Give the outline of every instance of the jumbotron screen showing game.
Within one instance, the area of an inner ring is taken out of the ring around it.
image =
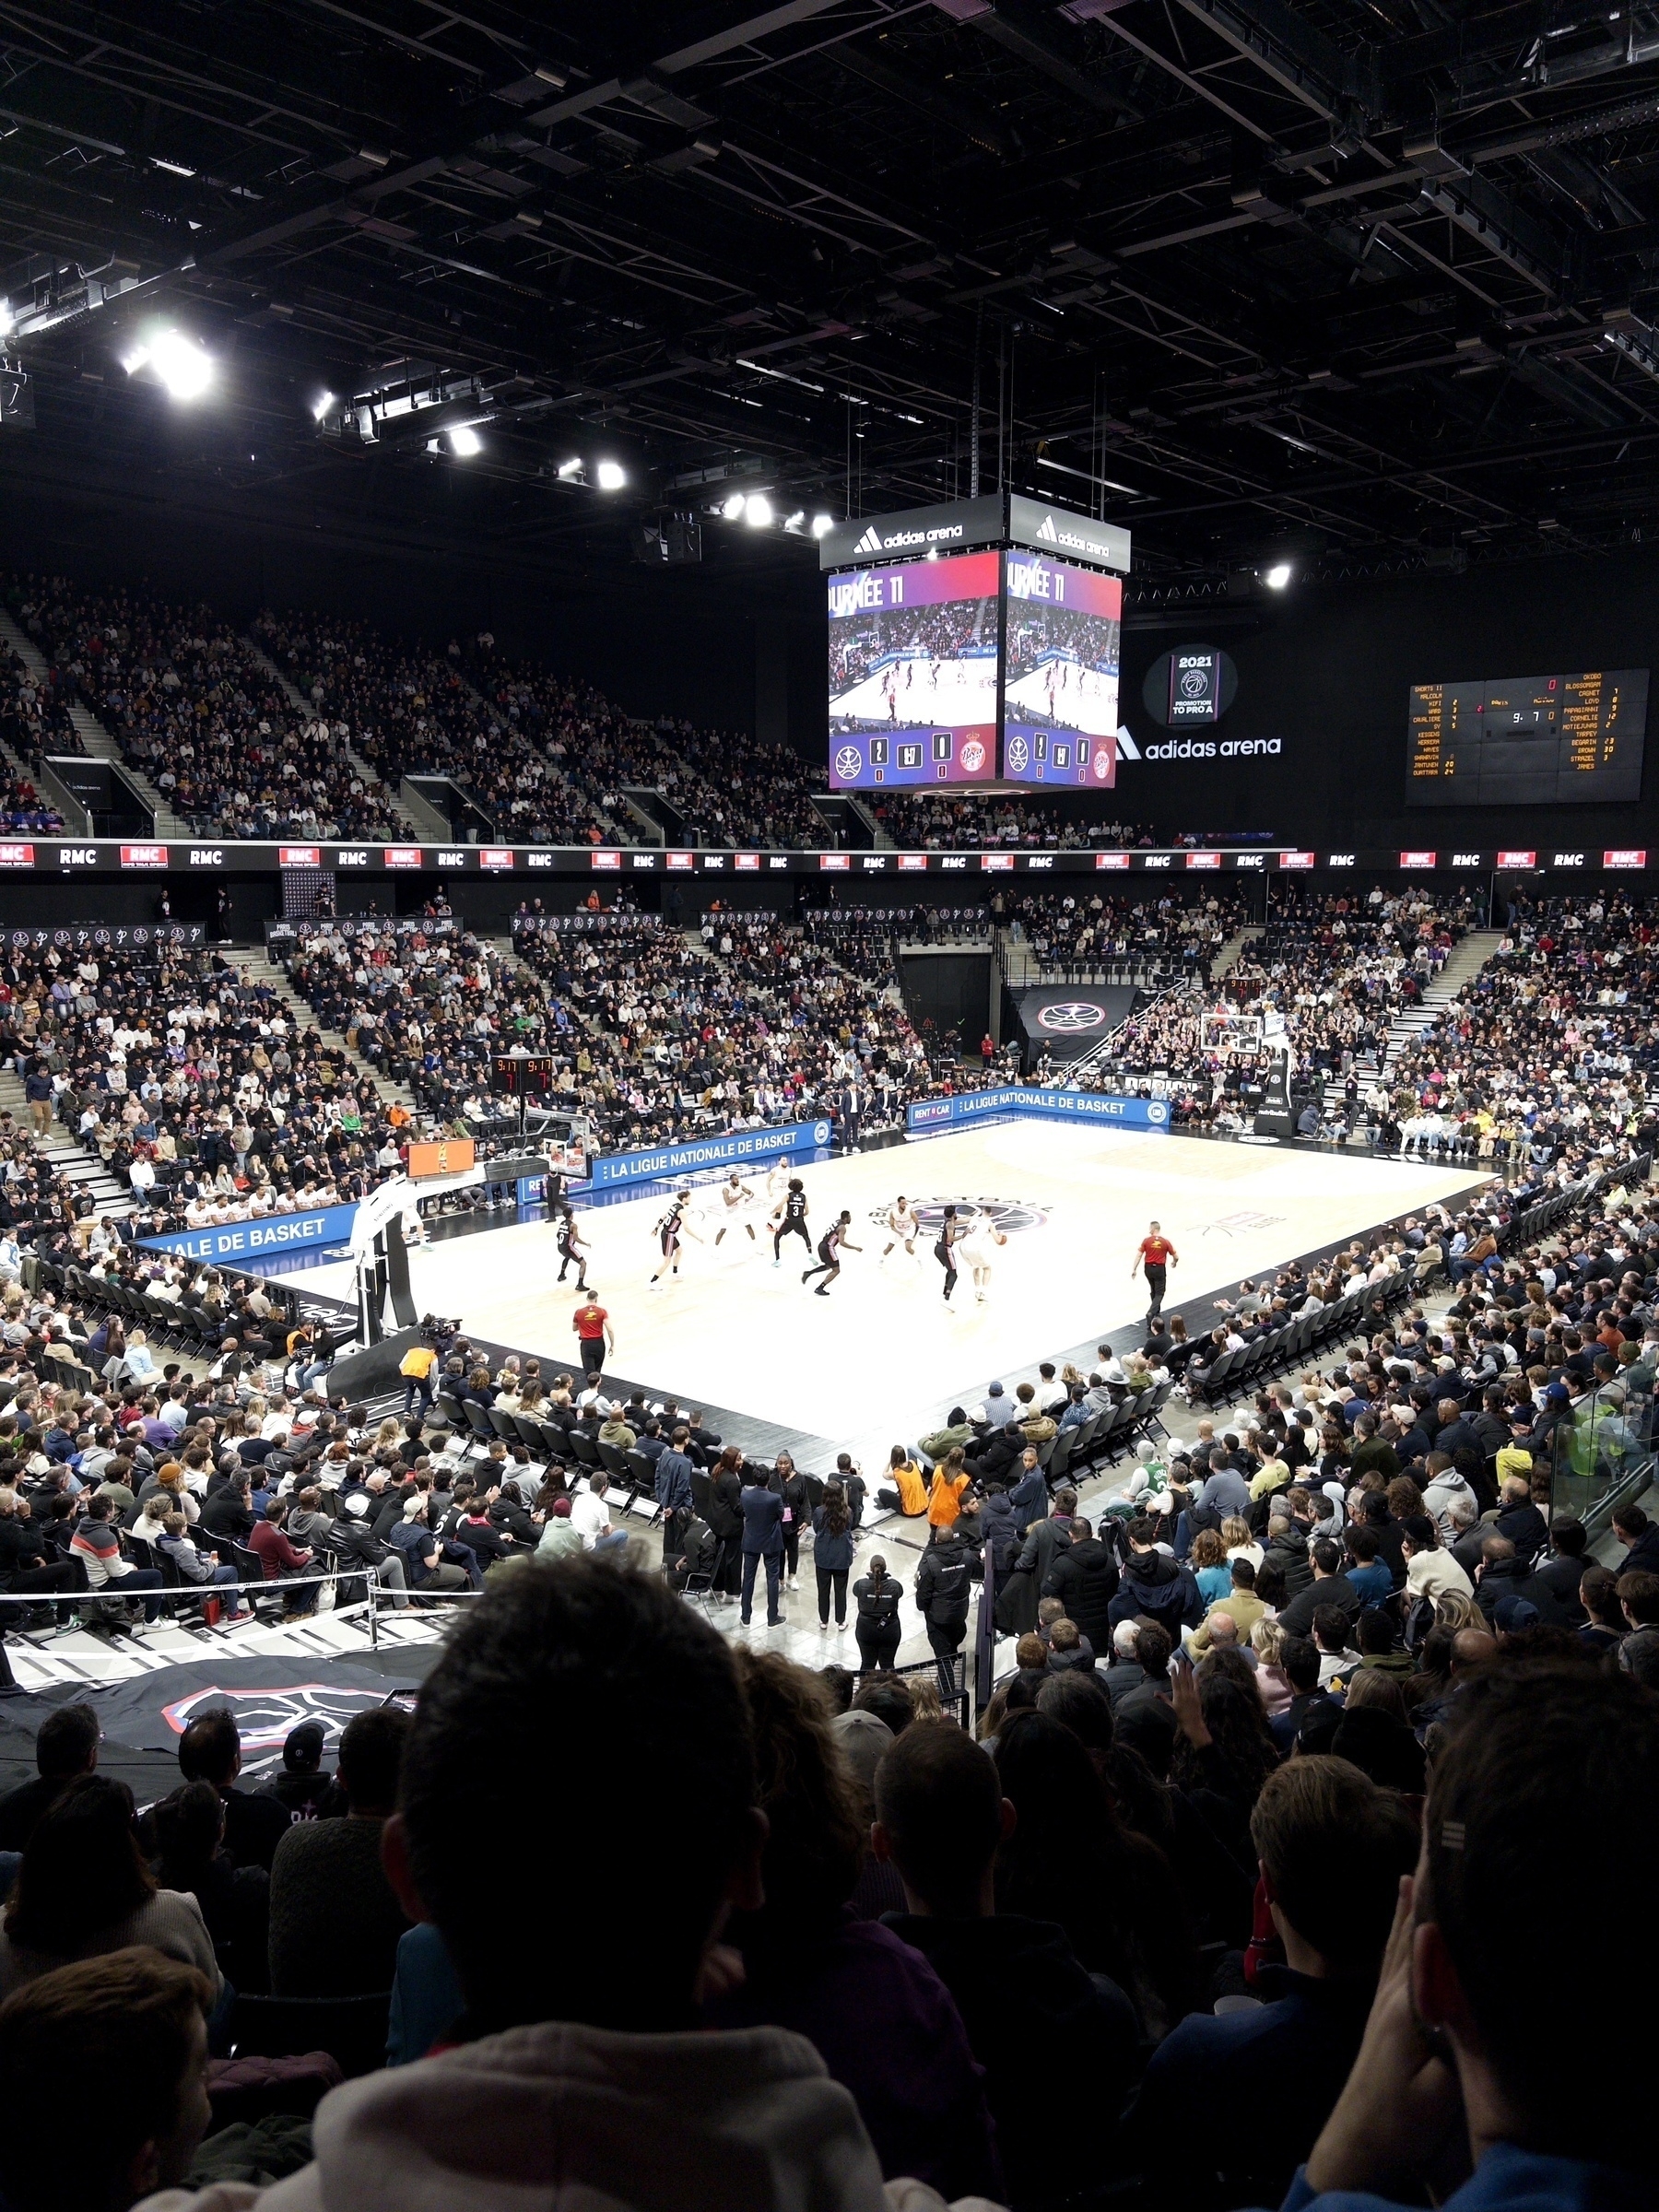
[[[829,770],[831,789],[986,782],[996,775],[1000,555],[986,551],[900,563],[877,569],[837,572],[827,580],[829,624]]]
[[[1006,555],[1006,594],[1002,771],[1006,781],[1071,787],[1111,788],[1115,781],[1123,586],[1120,580],[1020,551]]]
[[[1645,668],[1417,685],[1409,689],[1408,806],[1558,805],[1637,801],[1641,793],[1650,673]]]

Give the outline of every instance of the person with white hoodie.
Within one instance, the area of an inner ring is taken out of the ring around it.
[[[1450,1546],[1457,1541],[1474,1523],[1479,1512],[1478,1500],[1467,1480],[1443,1454],[1430,1453],[1429,1463],[1430,1479],[1423,1491],[1424,1508],[1436,1524],[1442,1545]],[[1454,1503],[1466,1504],[1466,1512],[1455,1516],[1453,1511]]]
[[[886,2182],[855,2104],[806,2038],[778,2028],[712,2031],[700,2026],[699,2005],[742,1971],[721,1941],[730,1913],[759,1909],[766,1820],[759,1812],[747,1714],[731,1652],[722,1638],[656,1580],[587,1556],[504,1574],[465,1617],[424,1686],[403,1760],[399,1808],[382,1828],[382,1865],[407,1915],[436,1925],[465,2004],[457,2041],[418,2062],[344,2083],[316,2109],[313,2163],[267,2189],[235,2183],[150,2195],[140,2212],[464,2212],[532,2203],[547,2212],[762,2212],[791,2204],[823,2212],[941,2212],[937,2192],[912,2179]],[[649,1912],[540,1910],[502,1918],[497,1889],[478,1873],[530,1848],[544,1865],[594,1869],[625,1845],[657,1854],[656,1905]],[[961,2198],[961,2212],[988,2212],[984,2198]]]

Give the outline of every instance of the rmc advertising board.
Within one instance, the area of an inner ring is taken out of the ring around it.
[[[912,1103],[907,1110],[907,1128],[912,1133],[931,1134],[999,1115],[1070,1120],[1159,1132],[1169,1130],[1170,1107],[1164,1100],[1113,1096],[1060,1088],[1020,1086],[967,1092]]]

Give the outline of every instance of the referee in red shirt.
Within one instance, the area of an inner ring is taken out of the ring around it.
[[[1165,1294],[1168,1266],[1179,1264],[1178,1255],[1171,1242],[1160,1232],[1159,1221],[1154,1220],[1149,1223],[1149,1234],[1140,1241],[1131,1270],[1131,1280],[1143,1266],[1149,1297],[1147,1321],[1156,1320],[1160,1312]]]

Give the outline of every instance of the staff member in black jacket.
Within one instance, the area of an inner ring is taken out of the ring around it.
[[[814,1551],[820,1628],[828,1630],[832,1592],[838,1632],[845,1627],[847,1583],[854,1548],[846,1497],[839,1483],[832,1481],[826,1487],[823,1502],[813,1514]]]
[[[966,1630],[971,1584],[983,1568],[953,1529],[938,1532],[923,1557],[914,1589],[915,1600],[924,1618],[932,1649],[941,1664],[942,1687],[947,1664],[960,1648]]]
[[[900,1583],[888,1573],[885,1558],[878,1554],[871,1557],[868,1572],[853,1585],[853,1594],[856,1609],[855,1634],[861,1657],[860,1675],[891,1670],[901,1638],[899,1613],[900,1592]]]

